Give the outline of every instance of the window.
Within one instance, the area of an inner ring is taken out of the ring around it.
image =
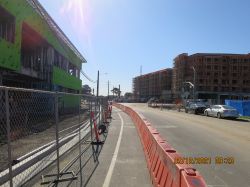
[[[210,107],[213,109],[217,109],[217,106],[215,105]]]
[[[214,83],[218,83],[218,79],[214,79]]]
[[[213,69],[218,70],[218,66],[217,65],[213,67],[215,68]]]
[[[229,88],[227,87],[222,87],[222,90],[220,91],[229,91]]]
[[[197,73],[198,76],[202,76],[203,74],[203,72],[201,72]]]
[[[237,84],[237,80],[232,80],[233,85],[234,84]]]
[[[0,38],[2,38],[9,42],[14,43],[15,35],[15,17],[13,16],[2,7],[0,5]]]

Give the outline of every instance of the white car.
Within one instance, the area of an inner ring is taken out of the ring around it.
[[[238,111],[234,108],[230,106],[224,105],[212,105],[204,111],[204,114],[207,116],[214,116],[220,118],[233,118],[235,119],[239,117],[239,115]]]

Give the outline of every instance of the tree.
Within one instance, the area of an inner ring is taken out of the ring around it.
[[[82,93],[84,94],[91,95],[91,89],[89,85],[83,85],[82,88]]]
[[[121,94],[121,90],[120,92],[119,88],[114,87],[111,91],[114,95],[119,96]]]
[[[126,92],[124,95],[124,97],[128,99],[133,97],[133,94],[129,92]]]

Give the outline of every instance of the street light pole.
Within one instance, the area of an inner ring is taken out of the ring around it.
[[[193,98],[195,102],[195,100],[196,96],[195,98],[196,84],[196,71],[193,65],[192,67],[194,74],[194,78],[193,83],[194,81],[193,86],[194,84],[193,89]]]
[[[190,82],[183,82],[183,84],[188,84],[190,89],[193,88],[193,95],[194,93],[194,84]],[[186,98],[187,100],[187,95]],[[185,90],[184,88],[183,90]],[[190,93],[189,91],[188,93]]]

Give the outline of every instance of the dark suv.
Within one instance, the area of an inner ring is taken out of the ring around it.
[[[189,102],[191,103],[187,103],[185,107],[185,111],[186,113],[190,112],[196,114],[203,114],[205,109],[208,107],[203,103],[201,102]]]

